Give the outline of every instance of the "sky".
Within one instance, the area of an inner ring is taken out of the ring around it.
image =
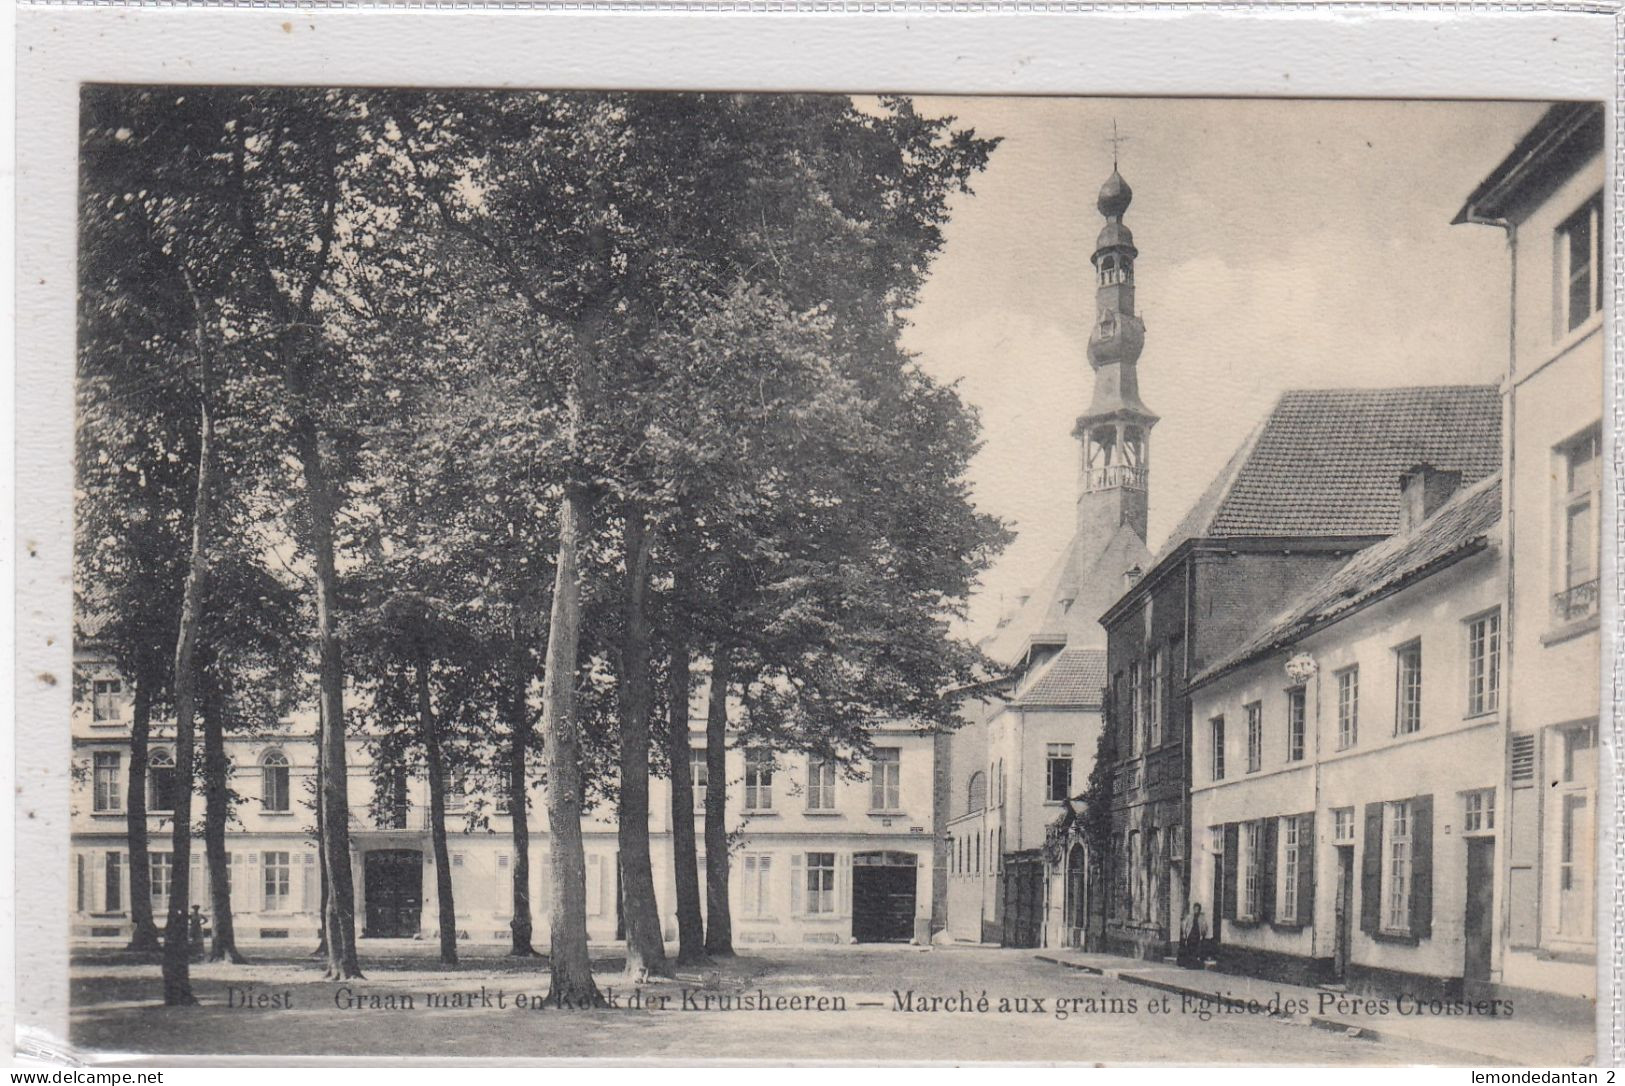
[[[975,502],[1018,532],[973,597],[967,634],[985,634],[1022,589],[1036,584],[1072,533],[1078,450],[1070,431],[1093,386],[1085,347],[1095,306],[1091,252],[1102,221],[1094,199],[1112,168],[1112,121],[1123,136],[1118,163],[1135,196],[1124,220],[1136,238],[1137,309],[1147,328],[1139,367],[1142,398],[1161,419],[1150,436],[1149,545],[1153,551],[1285,388],[1494,383],[1506,367],[1508,270],[1504,234],[1491,227],[1449,224],[1467,195],[1544,111],[1543,103],[925,97],[914,101],[924,115],[952,115],[982,136],[1003,137],[970,195],[955,198],[943,248],[911,317],[906,342],[933,376],[952,383],[980,413],[985,442],[970,471]]]

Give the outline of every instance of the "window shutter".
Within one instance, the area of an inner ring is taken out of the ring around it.
[[[1360,892],[1360,929],[1367,934],[1375,933],[1380,927],[1381,903],[1382,832],[1384,805],[1378,801],[1365,806]]]
[[[1315,881],[1318,850],[1316,846],[1314,812],[1298,816],[1298,876],[1297,921],[1301,924],[1314,925]]]
[[[1259,919],[1272,922],[1276,916],[1277,880],[1280,818],[1270,817],[1263,820],[1261,839],[1262,854],[1259,866],[1260,888]]]
[[[1233,921],[1236,917],[1239,851],[1239,824],[1230,823],[1223,826],[1224,850],[1223,859],[1223,918]]]
[[[803,911],[803,857],[799,852],[791,855],[790,868],[791,904],[792,915],[800,915]]]
[[[835,899],[833,911],[837,915],[848,915],[851,911],[851,896],[850,892],[851,876],[851,856],[843,853],[837,856]]]
[[[1423,939],[1431,937],[1433,844],[1432,821],[1433,797],[1428,795],[1414,797],[1411,801],[1412,835],[1412,889],[1410,901],[1410,929],[1412,935]]]

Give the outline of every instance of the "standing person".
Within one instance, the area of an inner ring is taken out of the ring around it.
[[[1206,932],[1201,903],[1193,903],[1180,943],[1177,958],[1178,964],[1183,967],[1195,969],[1202,968]]]

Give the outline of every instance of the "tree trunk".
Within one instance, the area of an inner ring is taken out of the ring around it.
[[[228,777],[230,766],[224,750],[224,700],[218,683],[205,671],[203,692],[203,736],[205,791],[205,851],[209,877],[209,890],[212,927],[211,945],[208,957],[210,961],[226,960],[240,964],[246,960],[236,947],[229,881],[229,858],[226,846],[226,829],[228,818]]]
[[[420,733],[426,754],[430,803],[431,835],[436,874],[440,960],[443,965],[457,965],[457,932],[450,857],[446,838],[445,767],[438,726],[431,708],[428,653],[420,648],[415,662],[414,673]]]
[[[208,569],[206,548],[209,536],[213,457],[213,423],[208,404],[206,373],[200,417],[200,434],[189,565],[184,590],[174,663],[175,741],[171,880],[162,969],[164,1005],[189,1005],[198,1003],[189,986],[190,938],[188,918],[190,899],[191,812],[194,777],[194,727],[196,692],[196,642]],[[200,366],[203,362],[202,346],[199,342]]]
[[[315,589],[320,665],[320,745],[322,825],[328,892],[326,914],[327,978],[335,980],[361,978],[355,942],[355,900],[350,854],[343,686],[344,679],[342,645],[337,625],[337,579],[334,546],[334,508],[319,436],[313,419],[303,415],[296,420],[296,439],[304,476],[311,546],[315,559]]]
[[[146,779],[148,772],[150,724],[155,668],[144,650],[136,678],[132,719],[130,773],[127,783],[126,812],[130,878],[130,911],[133,924],[132,938],[126,949],[138,951],[156,951],[160,945],[159,933],[152,912],[146,795]]]
[[[620,780],[618,829],[626,938],[626,968],[628,976],[670,975],[653,880],[649,826],[650,715],[653,708],[650,669],[652,629],[646,606],[650,556],[655,535],[644,524],[642,511],[629,503],[624,519],[625,580],[623,598],[624,625],[619,686],[620,718]]]
[[[326,836],[324,830],[322,810],[323,776],[320,764],[320,751],[318,750],[316,773],[316,788],[314,808],[318,857],[318,871],[320,895],[318,918],[318,946],[310,956],[317,959],[326,959],[328,952],[327,923],[330,896],[326,857]],[[321,733],[318,724],[318,740]]]
[[[726,821],[727,782],[726,749],[728,719],[727,699],[731,676],[730,648],[719,643],[713,653],[706,730],[706,759],[708,776],[704,826],[707,884],[705,951],[712,956],[733,956],[729,905],[729,860]]]
[[[507,713],[511,739],[508,791],[513,847],[512,883],[511,956],[535,956],[530,892],[527,757],[533,729],[527,698],[530,670],[524,643],[522,621],[516,618],[512,632],[507,683]]]
[[[579,544],[587,532],[588,498],[574,485],[568,487],[560,506],[558,550],[545,665],[542,726],[543,752],[547,783],[546,795],[551,841],[551,914],[550,1001],[555,1005],[595,1005],[603,1002],[591,974],[586,925],[586,868],[581,831],[582,787],[579,759],[579,723],[575,716],[574,687],[580,632],[580,593]]]
[[[678,963],[685,965],[702,961],[705,956],[703,922],[698,874],[693,802],[693,785],[689,731],[690,659],[686,632],[674,624],[670,650],[668,755],[671,765],[671,809],[672,841],[676,882],[676,907],[679,944]]]

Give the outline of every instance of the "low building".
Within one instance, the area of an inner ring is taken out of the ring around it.
[[[1111,687],[1108,706],[1116,753],[1109,880],[1114,890],[1103,945],[1115,952],[1156,959],[1169,954],[1190,900],[1188,789],[1193,781],[1188,753],[1194,719],[1185,681],[1227,656],[1271,617],[1357,552],[1392,535],[1400,521],[1393,480],[1413,464],[1428,463],[1470,485],[1495,472],[1500,460],[1500,396],[1494,386],[1287,390],[1184,517],[1144,573],[1105,614]]]
[[[1309,589],[1243,644],[1191,678],[1192,719],[1192,901],[1202,906],[1223,967],[1298,983],[1342,982],[1355,991],[1451,998],[1484,993],[1502,977],[1500,859],[1504,728],[1500,478],[1494,475],[1458,491],[1459,475],[1420,467],[1405,476],[1400,529]]]
[[[875,729],[873,757],[844,767],[799,755],[730,749],[728,825],[736,849],[731,856],[730,907],[736,943],[833,943],[927,939],[932,919],[934,736],[907,725],[889,723]],[[315,940],[319,927],[320,875],[314,831],[315,727],[308,713],[265,733],[227,733],[231,787],[237,798],[227,844],[235,931],[240,941]],[[82,698],[72,718],[74,765],[70,845],[72,933],[76,940],[115,943],[131,935],[129,859],[125,798],[130,759],[131,693],[122,676],[91,647],[80,654]],[[350,831],[359,939],[433,938],[439,929],[426,783],[403,774],[381,786],[375,782],[364,743],[352,740],[349,752]],[[454,779],[447,786],[447,827],[458,935],[475,943],[510,939],[513,851],[510,816],[500,800]],[[583,818],[588,936],[599,943],[621,939],[617,829],[613,809],[598,808]],[[154,914],[162,925],[170,886],[174,728],[167,721],[152,723],[148,775],[149,861]],[[660,912],[668,938],[675,938],[675,891],[667,781],[651,780],[652,863]],[[539,788],[529,796],[534,943],[545,947],[549,928],[549,841],[545,803]],[[210,913],[203,841],[194,834],[191,864],[193,900]],[[694,732],[697,832],[702,832],[705,777],[702,730]]]

